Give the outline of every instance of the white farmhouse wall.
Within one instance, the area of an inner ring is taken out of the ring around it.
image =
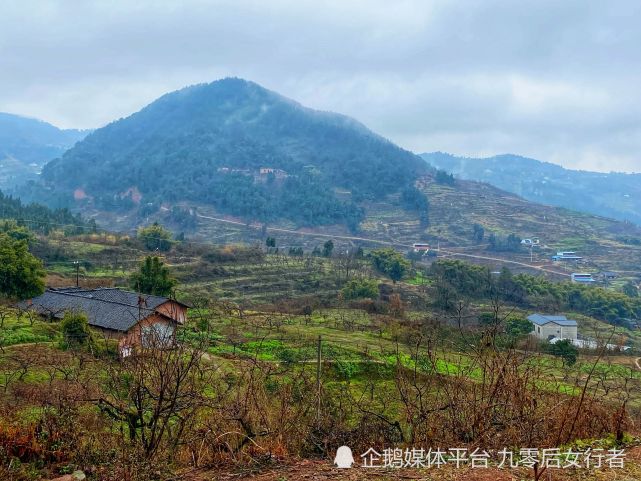
[[[536,325],[534,327],[534,335],[543,340],[547,340],[551,337],[555,337],[565,339],[577,339],[577,326],[562,326],[553,322],[551,322],[542,326]]]

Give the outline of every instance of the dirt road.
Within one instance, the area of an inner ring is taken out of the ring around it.
[[[356,236],[346,236],[330,234],[325,234],[288,229],[271,227],[267,227],[266,232],[281,232],[296,235],[337,239],[352,241],[360,241],[387,246],[411,248],[413,245],[396,242],[386,241]],[[487,260],[506,264],[515,265],[570,278],[569,274],[544,267],[500,258],[463,253],[444,249],[440,249],[439,252],[447,255],[470,258],[480,260]],[[258,224],[248,224],[238,221],[197,214],[199,218],[211,220],[218,222],[241,226],[258,230],[262,229],[262,225]]]

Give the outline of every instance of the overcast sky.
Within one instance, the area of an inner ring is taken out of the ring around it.
[[[516,153],[581,169],[641,171],[641,1],[626,1],[447,1],[308,1],[299,0],[163,1],[156,0],[92,1],[0,0],[0,110],[40,118],[62,127],[94,128],[136,111],[165,92],[227,76],[246,77],[311,107],[348,114],[407,149],[419,152],[440,150],[470,156]]]

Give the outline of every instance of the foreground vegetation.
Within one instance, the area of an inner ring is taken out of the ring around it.
[[[637,316],[638,300],[603,289],[588,290],[506,271],[497,276],[485,268],[455,261],[435,260],[428,269],[388,249],[336,251],[328,241],[314,253],[279,250],[272,238],[262,246],[215,245],[172,239],[157,226],[134,237],[95,233],[69,236],[59,231],[21,241],[44,262],[50,284],[73,285],[77,271],[81,285],[165,286],[167,292],[190,302],[189,322],[178,330],[175,349],[146,348],[119,360],[115,343],[88,329],[84,317],[70,314],[62,321],[48,322],[7,301],[0,311],[0,479],[35,479],[82,469],[92,480],[165,479],[193,469],[216,473],[231,466],[259,467],[292,458],[331,459],[337,447],[346,443],[357,453],[372,447],[461,446],[494,450],[507,446],[628,446],[641,408],[641,375],[632,357],[600,349],[579,352],[561,344],[553,349],[529,339],[530,324],[525,318],[532,309],[578,311],[581,331],[594,328],[602,342],[620,342],[638,350],[637,336],[612,313]],[[541,477],[543,473],[524,470],[522,477]]]

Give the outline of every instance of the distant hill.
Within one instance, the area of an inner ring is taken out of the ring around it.
[[[11,220],[34,231],[47,234],[51,231],[60,230],[68,234],[76,234],[95,231],[97,228],[95,221],[83,219],[80,215],[71,213],[68,209],[51,209],[38,203],[24,204],[19,199],[6,195],[0,190],[0,232],[6,221]]]
[[[421,156],[434,167],[446,170],[463,179],[485,182],[534,202],[566,208],[621,220],[626,220],[641,225],[641,174],[603,173],[569,170],[557,165],[514,155],[500,155],[488,158],[472,158],[458,157],[440,152],[422,154]]]
[[[0,188],[35,177],[45,163],[61,155],[78,141],[85,137],[88,132],[77,130],[63,130],[45,122],[38,120],[0,112]]]
[[[394,145],[353,119],[337,114],[312,110],[249,81],[230,78],[208,84],[196,85],[165,95],[138,112],[95,131],[60,158],[48,164],[42,174],[51,191],[75,197],[77,201],[105,210],[130,210],[137,207],[148,215],[167,202],[189,201],[213,205],[217,211],[260,221],[287,219],[300,225],[345,224],[355,227],[362,218],[360,202],[398,191],[410,185],[429,168],[419,157]]]

